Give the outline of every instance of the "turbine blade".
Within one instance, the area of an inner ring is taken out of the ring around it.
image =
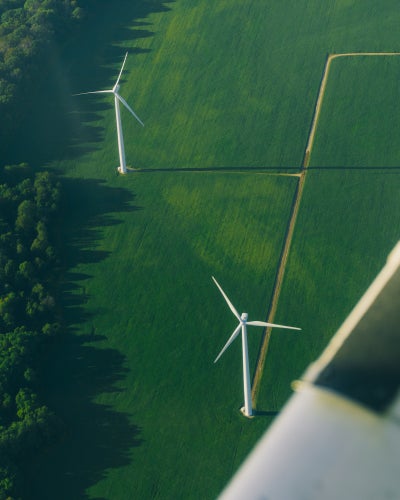
[[[234,331],[233,333],[215,360],[214,363],[216,363],[222,355],[235,339],[239,333],[241,329],[241,322]]]
[[[288,329],[297,330],[301,330],[301,328],[288,326],[275,324],[259,321],[249,321],[245,323],[248,325],[254,326],[273,327]]]
[[[94,94],[109,93],[113,93],[113,91],[111,90],[102,90],[98,91],[84,92],[83,93],[73,94],[73,96],[85,95],[90,94]]]
[[[241,321],[241,318],[239,314],[225,293],[222,288],[214,277],[212,275],[212,278],[216,285],[219,289],[224,298],[232,312],[236,316],[239,321]]]
[[[115,91],[115,95],[119,100],[131,113],[144,128],[144,124],[132,109],[124,99],[116,92]]]
[[[114,86],[114,89],[116,89],[116,87],[117,87],[123,71],[124,67],[128,54],[128,52],[126,52],[122,66],[116,82]]]

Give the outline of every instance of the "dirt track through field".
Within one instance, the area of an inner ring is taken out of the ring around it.
[[[287,229],[274,286],[272,298],[266,322],[273,323],[278,304],[280,294],[295,226],[300,205],[310,159],[321,109],[326,89],[331,63],[335,58],[350,57],[400,56],[400,52],[386,52],[378,53],[374,52],[360,53],[354,52],[352,53],[345,53],[328,55],[325,65],[320,86],[309,135],[304,155],[296,191],[294,197],[291,213]],[[271,333],[271,328],[267,328],[263,336],[255,370],[252,387],[252,393],[253,405],[256,407],[263,371],[268,350]]]

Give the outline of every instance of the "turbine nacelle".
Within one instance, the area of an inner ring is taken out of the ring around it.
[[[241,322],[247,322],[248,317],[248,313],[243,312],[241,315],[240,320],[241,318]]]

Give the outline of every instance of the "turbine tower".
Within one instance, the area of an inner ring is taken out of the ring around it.
[[[120,164],[117,170],[122,174],[126,174],[127,170],[126,164],[124,143],[122,125],[120,113],[120,101],[136,119],[143,127],[144,124],[124,99],[120,96],[118,92],[120,87],[119,83],[124,67],[128,55],[127,51],[121,69],[115,84],[113,88],[109,90],[105,90],[86,92],[77,94],[73,94],[76,96],[80,95],[95,94],[110,93],[114,95],[117,131],[118,145]]]
[[[261,321],[248,321],[248,314],[244,312],[240,315],[235,308],[215,278],[211,277],[223,296],[229,307],[239,321],[239,324],[213,363],[216,363],[222,355],[240,333],[242,333],[242,347],[243,369],[244,401],[244,406],[241,410],[246,417],[251,417],[253,413],[252,410],[251,387],[248,353],[247,334],[247,325],[267,327],[273,327],[297,330],[301,330],[300,328],[274,324]]]

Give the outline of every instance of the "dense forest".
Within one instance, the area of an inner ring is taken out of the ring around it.
[[[22,498],[23,480],[19,465],[53,437],[58,425],[56,417],[38,398],[36,384],[36,369],[40,352],[48,342],[56,337],[60,327],[60,312],[57,297],[57,284],[60,274],[56,248],[52,242],[60,195],[60,183],[52,174],[24,164],[9,166],[2,165],[0,159],[0,500]],[[29,85],[36,80],[45,61],[47,46],[55,40],[61,42],[84,15],[84,11],[75,0],[0,0],[0,114],[2,118],[0,126],[0,139],[3,144],[15,134],[22,118],[23,98]]]
[[[10,494],[18,495],[20,486],[17,464],[21,457],[29,455],[35,448],[47,441],[55,429],[54,418],[47,408],[39,402],[35,392],[35,370],[36,358],[42,344],[50,337],[56,335],[59,328],[55,289],[56,285],[57,258],[50,237],[53,218],[57,211],[59,195],[59,183],[47,172],[36,173],[26,165],[3,168],[0,177],[0,204],[1,208],[0,227],[0,498],[7,498]]]

